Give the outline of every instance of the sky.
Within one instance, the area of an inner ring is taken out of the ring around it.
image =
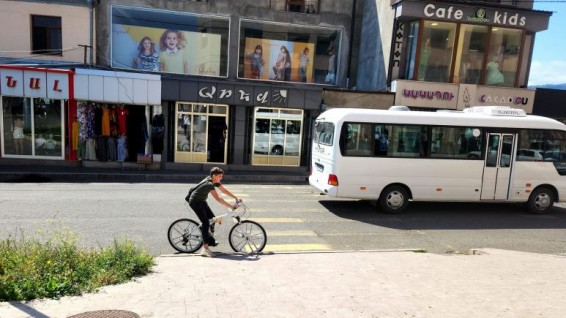
[[[549,22],[549,26],[547,30],[536,33],[535,42],[529,77],[528,86],[550,84],[566,84],[566,0],[535,0],[534,10],[540,10],[553,12]]]

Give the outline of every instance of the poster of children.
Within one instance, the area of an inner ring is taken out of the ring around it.
[[[255,38],[246,38],[245,42],[244,57],[244,78],[284,81],[304,82],[313,83],[313,72],[314,44],[286,41],[274,40]]]
[[[154,28],[128,25],[124,24],[112,24],[112,66],[118,68],[131,68],[141,70],[194,75],[213,76],[220,76],[221,35],[215,34],[194,32],[171,29]]]

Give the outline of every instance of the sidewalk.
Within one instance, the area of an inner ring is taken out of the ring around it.
[[[59,300],[43,300],[26,303],[0,303],[0,318],[36,317],[173,317],[564,317],[566,310],[566,257],[491,249],[476,250],[478,255],[442,255],[401,251],[372,251],[260,255],[256,257],[224,254],[212,259],[193,255],[171,255],[158,257],[154,273],[125,284],[105,287],[95,294],[87,294],[80,297],[66,297]]]
[[[210,168],[205,171],[197,170],[167,169],[152,169],[142,170],[133,168],[129,169],[73,166],[19,165],[4,164],[0,163],[0,182],[150,182],[157,183],[161,182],[192,183],[201,181],[203,177],[207,175]],[[298,170],[293,171],[247,170],[227,170],[223,183],[254,183],[277,184],[307,184],[307,172]]]

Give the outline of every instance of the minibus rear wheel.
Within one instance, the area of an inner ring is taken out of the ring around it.
[[[381,208],[384,212],[392,214],[396,214],[401,213],[406,210],[409,200],[409,194],[407,190],[402,186],[396,185],[392,185],[387,187],[382,191],[378,201]]]

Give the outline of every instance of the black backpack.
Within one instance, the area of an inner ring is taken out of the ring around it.
[[[208,180],[205,179],[195,186],[190,188],[186,197],[185,196],[185,201],[188,203],[191,195],[194,191],[195,190],[202,185]]]

